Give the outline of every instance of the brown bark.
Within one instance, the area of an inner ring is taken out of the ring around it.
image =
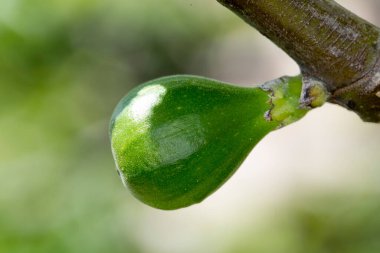
[[[313,104],[309,92],[311,87],[322,84],[331,95],[329,101],[343,106],[358,113],[365,121],[380,122],[380,64],[379,60],[380,52],[380,31],[377,27],[358,17],[333,1],[329,0],[217,0],[222,4],[230,9],[289,54],[300,66],[304,79],[301,103],[306,106]]]

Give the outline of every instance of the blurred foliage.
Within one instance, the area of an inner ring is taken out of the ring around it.
[[[344,193],[309,195],[304,195],[294,199],[289,204],[281,206],[277,209],[275,213],[270,213],[271,221],[264,223],[262,227],[252,229],[252,227],[246,229],[241,235],[240,239],[227,252],[245,253],[252,252],[272,253],[281,252],[286,252],[301,253],[305,252],[316,253],[375,253],[380,251],[380,218],[378,214],[380,210],[379,195],[374,193],[369,194],[363,193]]]
[[[131,253],[145,252],[144,245],[139,244],[137,228],[141,222],[141,206],[123,188],[114,168],[107,136],[108,121],[114,107],[123,95],[136,84],[162,75],[183,73],[208,75],[203,72],[207,58],[200,53],[222,34],[234,27],[235,21],[211,11],[208,7],[194,9],[189,2],[174,0],[158,1],[154,0],[134,1],[111,0],[107,1],[93,0],[2,0],[0,10],[0,221],[0,252],[126,252]],[[310,207],[293,210],[284,224],[272,224],[270,229],[260,235],[261,240],[253,240],[254,234],[239,234],[233,239],[239,244],[230,252],[280,252],[283,245],[287,252],[373,252],[380,250],[376,237],[379,233],[380,223],[375,214],[380,208],[376,203],[378,198],[357,201],[347,200],[310,203]]]

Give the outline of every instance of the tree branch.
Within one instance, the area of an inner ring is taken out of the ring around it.
[[[217,0],[222,4],[237,14],[261,33],[275,43],[286,52],[299,64],[303,77],[303,95],[300,102],[309,107],[312,103],[312,98],[309,93],[310,88],[321,83],[331,95],[329,101],[343,106],[358,113],[365,121],[380,122],[380,64],[378,60],[380,55],[379,43],[380,31],[377,27],[358,17],[331,0]]]

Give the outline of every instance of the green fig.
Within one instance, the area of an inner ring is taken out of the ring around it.
[[[185,207],[201,201],[221,186],[236,170],[256,144],[269,132],[300,118],[308,111],[299,107],[299,99],[302,85],[300,77],[285,77],[265,84],[259,87],[247,88],[234,86],[217,81],[195,76],[172,76],[153,80],[135,88],[120,101],[113,114],[110,127],[111,146],[118,171],[123,182],[138,199],[153,207],[167,210]]]

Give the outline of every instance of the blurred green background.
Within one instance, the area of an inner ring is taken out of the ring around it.
[[[1,0],[0,6],[0,252],[117,252],[132,253],[209,252],[336,252],[365,253],[380,252],[380,196],[379,191],[380,173],[380,138],[378,125],[362,123],[355,115],[330,105],[308,115],[304,121],[274,133],[261,143],[227,185],[200,205],[172,212],[159,211],[143,205],[133,198],[120,182],[114,167],[108,139],[108,121],[115,105],[133,86],[159,76],[184,73],[202,75],[244,85],[263,82],[285,74],[296,74],[298,70],[295,64],[282,52],[215,1],[193,0],[126,0],[55,0]],[[343,1],[339,1],[379,25],[377,15],[380,5],[377,1]]]

